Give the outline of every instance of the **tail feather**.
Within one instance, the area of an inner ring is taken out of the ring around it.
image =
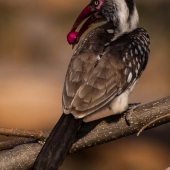
[[[32,170],[53,170],[53,169],[57,170],[61,165],[73,141],[78,130],[81,125],[82,121],[82,119],[74,119],[74,118],[71,114],[67,115],[63,114],[58,122],[53,129],[50,135],[46,141],[35,162],[33,166]]]

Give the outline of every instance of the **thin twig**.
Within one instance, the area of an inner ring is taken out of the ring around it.
[[[24,137],[37,139],[42,140],[47,138],[49,134],[49,131],[45,131],[31,130],[20,129],[14,128],[0,128],[0,135],[8,136],[19,137]]]
[[[30,143],[36,142],[36,140],[31,138],[19,137],[17,138],[15,138],[11,140],[0,142],[0,151],[4,150],[11,149],[19,145]]]
[[[143,126],[137,134],[138,137],[147,127],[148,127],[158,121],[164,118],[169,117],[170,117],[170,114],[166,114],[168,115],[160,116],[160,117],[155,119],[144,126]]]

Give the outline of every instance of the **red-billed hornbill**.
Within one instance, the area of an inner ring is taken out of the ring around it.
[[[133,0],[92,0],[90,4],[86,6],[77,19],[67,37],[69,44],[75,45],[75,44],[79,43],[77,48],[74,53],[68,67],[64,85],[62,101],[63,107],[63,114],[48,138],[34,164],[33,169],[40,170],[57,170],[62,163],[75,137],[75,136],[83,121],[93,114],[97,113],[106,108],[110,108],[114,114],[123,113],[128,107],[129,96],[146,66],[150,50],[149,47],[150,42],[148,33],[142,28],[137,28],[138,18],[138,13]],[[101,22],[105,22],[91,31],[79,42],[81,36],[92,24]],[[86,19],[80,30],[76,32],[76,30],[81,23]]]

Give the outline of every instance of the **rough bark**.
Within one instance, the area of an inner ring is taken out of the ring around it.
[[[148,129],[153,128],[166,123],[170,122],[170,96],[163,99],[158,100],[144,105],[141,105],[134,110],[130,118],[130,126],[128,126],[125,120],[125,114],[110,116],[102,119],[87,123],[83,123],[69,152],[70,154],[101,144],[121,138],[132,134],[137,133],[142,129],[142,131]],[[29,169],[32,165],[42,146],[44,139],[46,139],[50,132],[46,131],[45,132],[41,131],[31,131],[14,129],[10,129],[0,128],[0,134],[8,136],[23,137],[25,138],[19,138],[19,142],[15,139],[1,143],[0,144],[0,151],[9,148],[14,148],[0,154],[0,170],[9,169],[15,169],[19,170],[24,169]],[[33,141],[35,143],[29,143]]]

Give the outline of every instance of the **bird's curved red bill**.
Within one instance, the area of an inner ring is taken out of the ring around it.
[[[99,11],[99,10],[96,9],[90,4],[86,6],[80,14],[76,20],[70,32],[68,33],[67,38],[68,43],[74,46],[74,45],[78,43],[80,38],[85,31],[91,26],[95,23],[97,23],[105,20],[105,17],[103,16],[102,15]],[[76,30],[78,27],[85,19],[87,19],[83,25],[77,33]]]

